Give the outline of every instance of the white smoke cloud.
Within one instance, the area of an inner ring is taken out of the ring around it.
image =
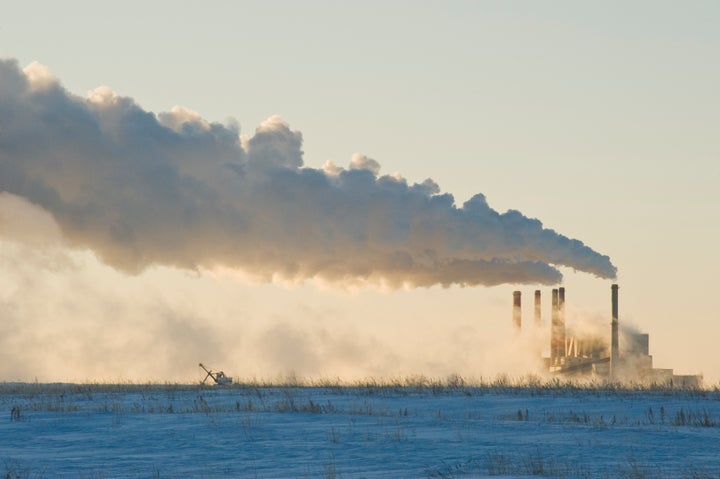
[[[442,194],[433,180],[410,184],[400,174],[380,176],[380,163],[357,153],[346,169],[329,162],[321,170],[304,166],[301,133],[292,129],[279,115],[263,122],[250,137],[241,139],[237,125],[210,124],[197,113],[181,107],[156,115],[103,86],[84,98],[71,94],[37,62],[22,71],[14,60],[0,61],[0,192],[24,199],[51,215],[69,247],[91,250],[104,262],[122,271],[137,273],[154,264],[189,269],[224,267],[239,269],[263,279],[300,281],[311,278],[350,284],[380,284],[388,287],[446,285],[494,285],[504,283],[556,283],[561,280],[560,265],[606,278],[614,278],[616,270],[609,258],[512,210],[502,214],[493,210],[480,193],[458,208],[450,194]],[[0,237],[11,234],[3,228]]]
[[[381,165],[377,161],[366,156],[360,153],[355,153],[351,159],[350,164],[350,169],[355,170],[366,170],[372,172],[376,176],[380,173]]]
[[[57,79],[51,74],[49,69],[47,66],[43,65],[36,61],[34,61],[23,69],[28,81],[28,86],[33,90],[42,90],[57,86],[58,84]]]

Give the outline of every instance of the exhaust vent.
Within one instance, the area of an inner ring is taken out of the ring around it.
[[[517,332],[521,329],[521,291],[513,291],[513,324]]]
[[[618,312],[618,293],[619,287],[616,283],[611,286],[611,302],[612,312],[611,327],[610,376],[613,377],[618,366],[619,353]]]

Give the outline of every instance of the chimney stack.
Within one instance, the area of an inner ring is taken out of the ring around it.
[[[558,344],[560,349],[559,352],[559,356],[563,358],[566,356],[566,339],[565,316],[565,287],[560,287],[558,291],[558,335],[559,333]]]
[[[616,372],[615,370],[618,366],[619,353],[618,310],[618,291],[619,287],[616,283],[611,286],[612,309],[611,332],[610,357],[610,377],[613,378]]]
[[[558,290],[553,288],[552,293],[551,325],[551,344],[550,346],[551,362],[554,366],[558,361],[559,354],[558,341]]]
[[[521,327],[521,291],[513,291],[513,320],[514,326],[516,331],[520,331]]]
[[[535,290],[534,295],[534,322],[535,326],[539,328],[541,325],[541,290]]]

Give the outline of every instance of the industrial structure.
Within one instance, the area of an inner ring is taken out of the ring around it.
[[[699,387],[703,377],[695,375],[675,375],[672,369],[654,368],[649,350],[649,335],[625,328],[621,331],[619,326],[618,299],[619,286],[614,283],[611,287],[611,305],[610,338],[601,334],[575,332],[566,326],[565,287],[552,289],[551,304],[550,339],[550,356],[542,358],[545,369],[552,374],[603,379],[610,381],[652,384],[686,388]],[[518,333],[521,329],[521,291],[513,291],[513,326]],[[538,328],[542,325],[541,308],[541,290],[534,290],[534,327]]]

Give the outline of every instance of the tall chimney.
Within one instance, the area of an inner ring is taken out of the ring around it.
[[[616,283],[611,286],[612,309],[611,330],[610,359],[610,377],[613,378],[616,372],[616,368],[618,367],[619,352],[618,311],[618,291],[619,287]]]
[[[566,339],[565,316],[565,287],[560,287],[558,291],[558,335],[559,333],[558,344],[560,349],[559,352],[559,356],[563,358],[566,356]]]
[[[534,295],[534,322],[535,326],[539,328],[541,325],[541,290],[535,290]]]
[[[513,291],[513,320],[514,326],[516,331],[520,331],[521,327],[521,291]]]
[[[558,290],[553,288],[552,293],[551,325],[551,344],[550,346],[551,362],[554,366],[557,363],[558,359],[559,350],[558,345]]]

